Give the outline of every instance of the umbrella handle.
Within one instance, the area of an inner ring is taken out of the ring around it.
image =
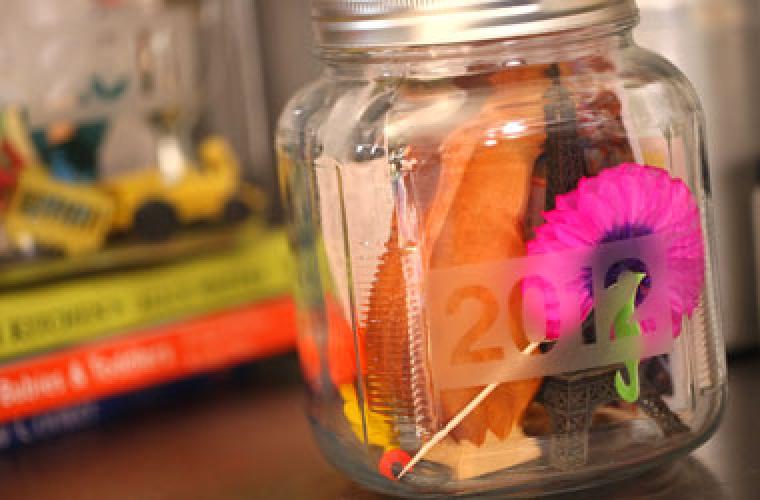
[[[634,317],[636,293],[636,289],[646,275],[637,272],[637,286],[632,295],[625,305],[615,317],[614,326],[616,338],[636,337],[640,337],[642,333],[641,328],[638,322]],[[627,402],[632,403],[639,399],[640,393],[639,370],[638,370],[640,359],[630,359],[625,361],[625,366],[628,376],[628,383],[626,384],[620,371],[617,371],[615,377],[615,387],[617,392],[622,399]]]
[[[623,379],[621,371],[617,371],[615,377],[615,387],[617,392],[622,399],[627,402],[632,403],[638,400],[640,395],[639,370],[638,371],[639,360],[627,360],[625,362],[626,370],[628,374],[629,383],[627,385]]]

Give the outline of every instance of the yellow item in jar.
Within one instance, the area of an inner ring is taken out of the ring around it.
[[[363,414],[366,420],[367,443],[381,447],[386,450],[393,449],[398,447],[398,443],[396,434],[391,425],[384,416],[376,412],[371,411],[365,400]],[[344,414],[349,423],[353,432],[359,440],[364,441],[364,429],[362,423],[362,413],[359,408],[359,404],[354,386],[350,384],[341,385],[339,389],[344,402],[343,409]]]

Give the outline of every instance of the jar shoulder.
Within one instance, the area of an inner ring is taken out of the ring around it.
[[[664,56],[632,43],[621,51],[619,74],[625,89],[629,92],[647,94],[650,99],[658,100],[663,99],[669,100],[669,104],[666,108],[678,107],[682,110],[702,114],[702,108],[700,100],[694,86],[679,68]]]
[[[320,77],[307,83],[296,92],[288,101],[280,113],[277,125],[278,135],[288,131],[297,130],[301,128],[306,120],[325,105],[326,97],[334,83],[322,76]]]

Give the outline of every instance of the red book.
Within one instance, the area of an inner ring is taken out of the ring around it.
[[[294,347],[296,338],[295,312],[291,299],[277,299],[135,333],[127,334],[48,354],[38,356],[0,366],[0,423],[30,416],[60,408],[140,389],[197,374],[213,371],[243,362],[286,352]]]

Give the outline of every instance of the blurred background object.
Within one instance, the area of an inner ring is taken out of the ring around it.
[[[0,43],[4,65],[15,68],[0,86],[0,102],[3,112],[2,135],[15,172],[4,183],[7,195],[0,218],[2,230],[11,247],[3,259],[17,264],[21,256],[35,264],[54,256],[74,257],[108,251],[113,267],[156,256],[175,257],[188,252],[177,247],[188,235],[203,238],[206,248],[219,247],[208,235],[233,236],[228,226],[264,209],[263,190],[273,192],[274,180],[254,4],[244,0],[79,0],[65,5],[45,0],[23,1],[9,0],[5,5],[13,15],[0,22]],[[72,272],[91,269],[87,262],[68,260]],[[148,252],[138,244],[155,243]]]
[[[319,61],[313,55],[312,33],[310,11],[310,0],[301,0],[277,1],[259,0],[256,4],[258,14],[263,63],[263,76],[267,92],[268,114],[270,118],[270,126],[274,129],[278,117],[288,99],[305,84],[313,79],[320,71]]]
[[[266,95],[269,87],[264,77],[269,72],[264,68],[258,26],[268,24],[257,10],[259,4],[290,3],[286,2],[258,2],[247,0],[202,0],[201,5],[200,37],[204,42],[200,48],[205,66],[201,69],[209,102],[207,119],[209,130],[218,130],[234,144],[242,163],[256,166],[255,176],[258,182],[271,192],[275,189],[275,179],[272,161],[272,140]],[[283,27],[281,33],[288,34],[288,29]],[[237,64],[229,63],[237,60]]]
[[[237,377],[255,361],[289,353],[295,344],[294,312],[288,294],[291,278],[285,234],[270,221],[276,218],[268,201],[276,198],[270,137],[255,6],[250,0],[6,0],[0,26],[0,63],[8,70],[0,85],[0,414],[0,450],[22,446],[75,429],[113,419],[154,402],[200,392]]]

